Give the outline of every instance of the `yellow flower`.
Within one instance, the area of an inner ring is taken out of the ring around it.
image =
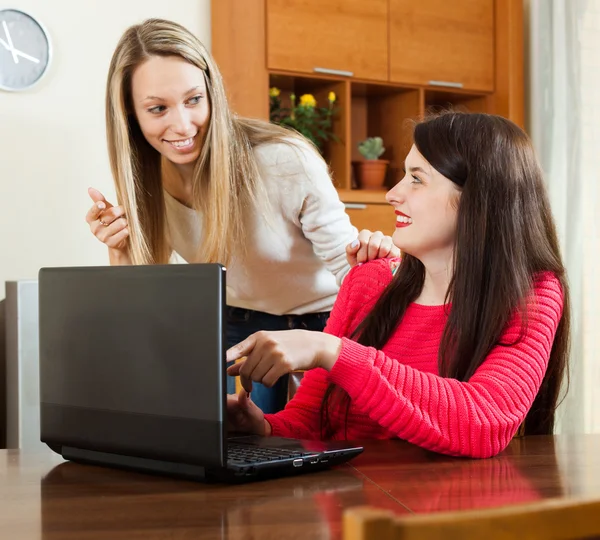
[[[278,97],[280,94],[280,90],[276,87],[271,87],[269,91],[270,98],[271,97]]]
[[[309,94],[305,94],[300,97],[300,106],[308,107],[313,108],[315,107],[317,103],[313,95]]]
[[[334,103],[336,100],[336,94],[333,92],[329,92],[328,96],[328,100],[330,103]]]

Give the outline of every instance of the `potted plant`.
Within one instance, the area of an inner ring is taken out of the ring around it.
[[[322,154],[327,141],[338,141],[333,131],[333,119],[337,111],[335,105],[337,95],[333,92],[329,92],[327,99],[327,106],[319,107],[315,98],[312,94],[302,94],[298,101],[294,92],[289,95],[290,107],[282,106],[281,91],[276,86],[269,89],[270,105],[270,121],[295,130],[313,142]]]
[[[382,189],[384,184],[389,161],[378,159],[385,151],[381,137],[370,137],[358,144],[358,150],[365,159],[361,161],[354,161],[356,177],[358,185],[361,189]]]

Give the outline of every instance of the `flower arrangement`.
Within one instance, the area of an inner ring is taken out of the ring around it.
[[[336,112],[335,104],[336,96],[334,92],[329,92],[327,106],[318,108],[316,98],[311,94],[302,94],[298,101],[294,92],[290,96],[290,107],[283,107],[280,95],[280,89],[273,87],[269,89],[270,107],[270,121],[277,124],[294,129],[310,140],[322,151],[325,143],[330,140],[338,140],[332,130],[333,118]]]

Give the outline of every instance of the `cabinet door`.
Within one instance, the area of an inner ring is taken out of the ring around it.
[[[390,0],[390,79],[395,82],[429,85],[455,86],[473,90],[494,91],[494,0]]]
[[[269,69],[312,73],[316,72],[338,74],[373,80],[388,80],[388,0],[282,0],[267,0],[267,65]]]
[[[385,234],[391,236],[395,229],[396,218],[393,207],[388,204],[350,203],[345,203],[346,211],[350,218],[351,222],[359,231],[363,229],[368,229],[372,231],[381,231]]]

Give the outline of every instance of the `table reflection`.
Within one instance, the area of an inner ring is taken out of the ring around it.
[[[94,538],[215,538],[240,539],[297,538],[301,530],[303,537],[321,539],[339,538],[341,534],[340,522],[333,521],[321,502],[334,494],[345,501],[345,506],[357,506],[374,500],[386,506],[387,495],[371,484],[365,489],[366,480],[350,468],[240,485],[206,484],[66,462],[54,467],[41,481],[42,539],[64,538],[68,530],[70,537],[79,539]],[[370,490],[374,496],[364,498]]]

